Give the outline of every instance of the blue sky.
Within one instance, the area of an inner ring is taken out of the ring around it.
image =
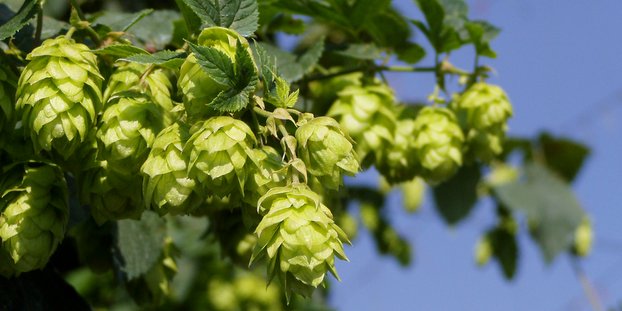
[[[502,29],[501,35],[492,43],[500,58],[486,62],[497,70],[490,82],[502,85],[512,100],[515,115],[510,124],[510,135],[533,136],[543,130],[577,139],[589,145],[593,152],[574,185],[578,198],[595,222],[596,240],[592,255],[580,264],[595,286],[604,305],[608,307],[622,303],[622,232],[619,227],[622,216],[620,189],[622,182],[622,142],[620,138],[622,106],[622,34],[622,0],[470,0],[470,18],[488,20]],[[516,279],[510,282],[504,280],[495,262],[478,269],[473,262],[473,247],[481,233],[494,221],[492,207],[485,203],[478,206],[466,221],[453,228],[444,225],[428,200],[418,214],[410,215],[402,211],[399,195],[393,195],[388,213],[396,226],[413,244],[414,254],[413,266],[401,268],[394,259],[379,256],[369,235],[363,229],[351,248],[346,250],[351,262],[337,264],[342,283],[333,282],[331,305],[342,311],[391,310],[592,310],[567,256],[559,256],[551,266],[544,263],[534,243],[524,234],[520,239],[521,256]],[[402,99],[422,99],[432,91],[433,81],[429,75],[388,74],[389,81]],[[396,0],[395,4],[413,18],[420,17],[412,0]],[[472,51],[464,51],[452,56],[454,63],[469,68]],[[369,172],[358,178],[358,182],[374,182],[375,173]]]

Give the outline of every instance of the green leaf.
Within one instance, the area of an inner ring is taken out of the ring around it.
[[[287,12],[297,14],[306,15],[316,19],[316,20],[338,25],[342,27],[349,28],[351,27],[349,19],[340,7],[335,5],[327,1],[309,0],[299,0],[295,1],[287,0],[277,0],[272,3],[273,7],[278,8]]]
[[[398,59],[404,62],[411,64],[415,64],[422,60],[426,56],[426,51],[421,46],[415,43],[409,42],[405,45],[398,48],[396,51]]]
[[[143,213],[141,220],[133,220],[127,219],[116,222],[118,227],[116,244],[119,252],[118,254],[121,265],[120,269],[125,275],[127,280],[131,280],[144,274],[156,263],[161,254],[163,248],[166,228],[165,221],[153,212],[147,211]]]
[[[473,43],[475,47],[477,55],[493,58],[497,57],[495,53],[490,46],[490,42],[500,33],[500,29],[496,27],[491,24],[484,21],[468,21],[465,26],[469,34],[469,41]]]
[[[180,11],[183,17],[184,22],[185,22],[188,33],[192,34],[196,33],[200,30],[201,24],[201,20],[197,15],[185,2],[185,0],[175,0]]]
[[[552,261],[557,254],[568,249],[572,243],[575,230],[580,223],[585,214],[568,184],[556,176],[545,167],[536,163],[529,163],[524,166],[525,173],[524,180],[502,185],[494,186],[494,192],[501,203],[514,211],[521,212],[527,216],[532,236],[538,244],[547,262]]]
[[[16,14],[7,21],[7,22],[0,26],[0,40],[3,40],[14,35],[14,34],[25,26],[29,24],[29,22],[37,13],[41,6],[41,0],[26,0]]]
[[[113,11],[105,11],[100,14],[94,21],[94,25],[101,24],[109,27],[112,31],[116,31],[125,32],[143,18],[153,12],[152,8],[134,13],[128,13]]]
[[[186,52],[177,52],[168,50],[164,50],[151,54],[137,54],[127,57],[120,59],[126,61],[139,63],[146,64],[154,64],[173,69],[178,69],[183,62],[186,56]]]
[[[468,6],[463,0],[416,0],[425,17],[427,27],[422,23],[418,21],[412,21],[424,34],[432,44],[437,53],[449,52],[462,46],[469,38],[469,34],[466,28]]]
[[[277,71],[279,75],[290,83],[300,80],[304,75],[312,70],[321,56],[324,48],[323,40],[320,40],[302,55],[299,57],[291,53],[284,51],[279,48],[269,44],[261,42],[254,44],[265,51],[266,54],[276,59]],[[258,51],[257,46],[254,51]]]
[[[378,48],[375,44],[371,43],[362,43],[358,44],[349,44],[345,50],[341,50],[335,51],[335,53],[341,55],[352,58],[366,60],[374,60],[380,58],[382,55],[382,50]]]
[[[373,16],[370,21],[364,25],[364,29],[372,38],[375,43],[379,46],[397,48],[405,45],[411,35],[409,24],[400,13],[392,9],[389,9]]]
[[[235,67],[231,59],[224,53],[213,47],[200,46],[189,42],[192,51],[196,58],[198,63],[209,75],[212,79],[220,84],[234,87],[236,78],[235,71]]]
[[[263,45],[255,43],[252,47],[253,52],[256,57],[254,58],[258,61],[257,65],[262,78],[268,89],[272,89],[274,79],[274,75],[278,73],[276,57],[269,55]]]
[[[453,178],[433,188],[433,193],[435,200],[437,210],[445,221],[450,225],[454,225],[468,216],[477,201],[477,188],[481,175],[480,168],[476,165],[471,165],[462,167]]]
[[[135,55],[140,54],[145,55],[149,55],[148,52],[138,47],[128,44],[116,44],[114,45],[110,45],[100,49],[94,50],[92,51],[99,55],[106,55],[111,56],[117,58],[126,58]]]
[[[250,86],[240,90],[232,88],[222,91],[219,94],[212,102],[208,104],[209,107],[217,111],[226,112],[236,112],[245,109],[250,101],[250,97],[254,92],[255,86]]]
[[[131,33],[129,37],[134,43],[151,51],[162,49],[171,42],[174,30],[174,22],[180,18],[180,13],[170,10],[158,10],[154,11],[149,9],[134,13],[129,13],[106,11],[95,19],[94,26],[106,26],[108,31],[117,31]]]
[[[539,138],[539,144],[545,158],[547,166],[561,176],[568,182],[572,182],[583,165],[586,159],[590,155],[590,150],[586,146],[566,138],[555,138],[547,133],[542,133]]]
[[[382,12],[390,6],[391,2],[390,0],[357,0],[351,7],[349,11],[349,18],[350,22],[354,27],[358,29],[370,21],[373,16],[378,14]]]
[[[43,16],[43,24],[41,36],[41,39],[45,39],[57,36],[64,30],[69,30],[70,26],[67,22],[61,21],[55,19],[47,16]]]
[[[225,1],[219,0],[183,0],[186,5],[195,12],[195,13],[202,21],[204,25],[208,27],[213,26],[218,26],[232,29],[244,36],[250,36],[257,30],[259,17],[257,0],[229,0]]]
[[[519,260],[519,251],[515,236],[502,228],[496,228],[488,233],[488,237],[492,245],[493,251],[493,255],[500,265],[502,269],[505,279],[512,279],[516,273],[518,258]]]

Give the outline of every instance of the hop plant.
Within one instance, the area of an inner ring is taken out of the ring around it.
[[[42,149],[48,151],[53,150],[67,160],[78,147],[86,140],[96,121],[97,114],[101,109],[102,96],[101,91],[102,77],[99,72],[96,57],[86,45],[76,43],[71,39],[62,36],[54,39],[48,39],[30,53],[26,58],[30,61],[23,70],[18,82],[16,106],[20,113],[25,130],[30,134],[34,146],[37,151]]]
[[[247,175],[248,164],[252,158],[252,149],[256,143],[256,139],[252,131],[246,123],[228,116],[211,117],[203,122],[188,140],[184,148],[185,155],[189,160],[189,176],[203,186],[198,191],[208,194],[215,194],[221,198],[243,192],[245,182]]]
[[[475,156],[485,161],[489,161],[502,152],[502,144],[507,128],[507,121],[512,115],[512,107],[506,94],[500,87],[482,82],[478,82],[473,85],[464,93],[451,103],[451,107],[457,114],[466,129],[468,143]]]
[[[380,156],[376,160],[376,166],[379,171],[391,185],[392,184],[403,182],[413,179],[417,174],[419,170],[419,164],[417,160],[414,136],[415,128],[414,114],[416,114],[415,109],[408,107],[401,107],[401,111],[397,120],[392,139],[384,152],[380,153]]]
[[[395,99],[392,91],[390,87],[384,84],[379,84],[375,85],[361,86],[356,85],[350,86],[341,91],[338,98],[333,104],[326,115],[336,119],[347,134],[355,140],[356,144],[356,151],[359,161],[365,167],[372,163],[373,158],[368,156],[374,152],[377,159],[386,148],[391,145],[396,125],[396,115],[394,111],[394,105]]]
[[[310,120],[297,129],[295,135],[298,143],[297,152],[300,157],[305,163],[308,171],[320,180],[327,188],[338,189],[341,183],[341,174],[354,175],[359,171],[359,164],[350,139],[341,129],[338,123],[333,119],[329,117],[319,117]]]
[[[108,102],[112,97],[122,92],[131,91],[141,92],[149,95],[151,100],[156,104],[162,107],[165,111],[169,111],[173,109],[174,105],[171,99],[171,91],[173,87],[168,74],[165,69],[159,68],[148,70],[148,66],[144,64],[134,63],[122,63],[110,77],[107,81],[107,86],[103,96],[104,103]]]
[[[56,166],[49,164],[33,165],[26,166],[23,172],[3,184],[5,190],[0,201],[0,237],[3,249],[0,253],[0,261],[8,261],[9,267],[0,269],[2,275],[7,276],[13,272],[17,274],[43,268],[46,264],[58,245],[64,237],[69,217],[67,186],[62,171]],[[6,252],[10,258],[5,257],[1,252]],[[22,169],[19,165],[15,170]]]
[[[414,122],[414,145],[417,150],[417,157],[421,167],[421,174],[429,183],[438,183],[448,179],[453,175],[462,164],[462,145],[464,141],[464,137],[462,132],[452,111],[446,108],[430,107],[425,107],[418,114]]]
[[[256,206],[259,199],[272,188],[285,186],[286,182],[285,165],[277,151],[273,148],[269,146],[263,146],[262,148],[253,150],[253,156],[258,165],[252,167],[244,188],[245,191],[244,202],[252,206]]]
[[[214,114],[208,106],[220,93],[228,87],[217,82],[205,72],[198,63],[194,54],[190,54],[183,63],[180,70],[178,82],[178,86],[183,96],[183,100],[186,112],[191,118],[199,118]],[[228,56],[235,65],[235,55],[238,42],[244,46],[252,56],[248,42],[246,39],[233,30],[227,28],[217,27],[211,27],[203,30],[198,38],[198,44],[202,46],[212,47]]]
[[[186,214],[195,208],[200,201],[194,190],[196,185],[195,181],[187,176],[188,160],[187,155],[183,154],[183,147],[189,136],[188,129],[182,123],[174,123],[160,132],[155,139],[151,150],[147,159],[141,167],[141,172],[143,176],[143,193],[146,206],[152,208],[162,215],[167,213],[176,214]]]
[[[268,257],[268,272],[271,277],[278,276],[285,289],[288,298],[292,292],[309,297],[315,287],[321,284],[328,270],[338,279],[334,263],[334,256],[347,261],[343,248],[342,241],[349,242],[344,232],[334,223],[330,210],[321,202],[321,198],[304,184],[298,184],[285,187],[272,188],[258,201],[258,210],[260,214],[264,215],[255,232],[259,239],[254,250],[251,262],[264,256]]]

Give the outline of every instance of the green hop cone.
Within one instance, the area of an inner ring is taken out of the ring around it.
[[[298,143],[297,150],[298,156],[305,162],[308,172],[316,177],[327,187],[333,189],[338,189],[342,182],[342,173],[349,175],[355,175],[359,170],[359,164],[350,139],[341,129],[339,124],[333,119],[329,117],[319,117],[310,120],[297,129],[295,135]]]
[[[394,184],[404,182],[413,179],[417,174],[419,170],[419,166],[417,160],[414,136],[415,118],[416,112],[414,108],[410,107],[401,107],[398,119],[393,134],[393,138],[385,149],[376,159],[376,166],[378,170],[390,184]]]
[[[347,236],[334,222],[330,210],[321,202],[321,198],[304,184],[298,184],[285,187],[274,188],[267,192],[258,202],[258,210],[260,214],[264,215],[255,232],[258,237],[257,243],[250,262],[267,255],[268,261],[268,272],[271,277],[278,275],[288,298],[292,292],[308,297],[318,285],[323,282],[325,274],[329,271],[338,278],[335,268],[334,256],[347,261],[343,248],[342,241],[349,242]]]
[[[339,93],[339,97],[333,104],[327,113],[327,115],[334,118],[338,121],[342,128],[356,143],[356,151],[360,163],[365,167],[369,166],[373,161],[373,157],[369,156],[375,153],[375,157],[380,157],[386,148],[391,145],[393,138],[393,134],[395,130],[396,116],[394,109],[395,98],[391,88],[384,84],[378,84],[376,85],[362,86],[354,85],[346,88]]]
[[[4,187],[5,190],[0,201],[0,238],[3,250],[10,256],[11,269],[17,274],[44,267],[60,242],[64,237],[69,218],[68,197],[67,186],[62,172],[59,167],[47,164],[27,166],[20,181],[19,177],[12,181],[12,186]],[[4,273],[8,273],[4,269],[0,269]],[[4,261],[1,257],[5,257],[0,254],[0,260]],[[22,169],[19,165],[17,169]]]
[[[90,210],[93,217],[98,224],[102,224],[109,220],[115,220],[128,218],[139,219],[144,209],[144,204],[142,200],[142,180],[138,172],[120,171],[111,167],[109,161],[96,161],[93,167],[87,169],[82,172],[79,177],[80,183],[80,199],[82,203],[90,206]]]
[[[174,105],[171,99],[171,91],[173,87],[166,70],[161,68],[149,70],[148,65],[136,63],[122,63],[109,78],[107,82],[107,86],[103,96],[105,104],[114,96],[125,91],[135,91],[144,93],[149,95],[152,101],[162,107],[165,111],[169,111],[173,109]]]
[[[286,171],[285,164],[282,160],[281,155],[273,148],[269,146],[264,146],[260,149],[253,149],[253,157],[258,164],[257,166],[253,166],[245,185],[245,195],[243,201],[252,206],[256,206],[259,199],[261,197],[270,189],[277,187],[281,187],[286,185]]]
[[[315,111],[322,115],[338,97],[338,94],[347,87],[354,86],[362,86],[361,79],[364,75],[360,72],[356,72],[351,74],[340,75],[327,80],[313,81],[309,83],[309,89],[310,97],[313,98],[314,106]],[[337,73],[344,68],[334,67],[329,70],[328,74]]]
[[[193,192],[196,184],[194,180],[188,177],[188,158],[183,153],[183,147],[189,136],[187,127],[180,123],[174,123],[160,132],[155,139],[148,157],[140,169],[143,176],[143,193],[146,206],[150,207],[162,215],[167,213],[176,214],[186,214],[193,210],[200,202],[198,196]]]
[[[44,41],[41,46],[34,49],[26,58],[30,61],[23,71],[18,82],[16,106],[20,113],[25,130],[30,134],[34,146],[37,151],[42,149],[49,151],[53,150],[67,160],[83,142],[88,139],[89,133],[93,128],[102,102],[101,86],[103,79],[98,70],[96,57],[86,45],[76,43],[71,39],[62,36],[57,38]]]
[[[226,90],[228,86],[218,83],[208,75],[197,62],[195,55],[191,53],[186,59],[182,65],[180,70],[178,82],[178,88],[183,96],[183,100],[186,112],[191,119],[202,118],[215,114],[208,106],[218,95],[222,91]],[[248,41],[233,30],[227,28],[217,27],[211,27],[203,30],[198,38],[198,44],[202,46],[212,47],[228,56],[235,65],[235,57],[237,44],[238,40],[248,51],[252,55]]]
[[[252,149],[256,143],[256,139],[252,131],[245,122],[227,116],[211,117],[203,122],[188,140],[184,148],[185,155],[189,160],[189,176],[203,186],[197,191],[207,194],[214,194],[221,198],[237,194],[243,194],[244,184],[247,176],[248,164],[252,160]]]
[[[99,157],[104,160],[109,161],[111,166],[117,166],[118,169],[134,173],[138,171],[147,156],[157,134],[170,122],[161,106],[152,102],[151,97],[137,93],[129,92],[113,97],[106,105],[102,118],[101,126],[96,134],[101,145]]]
[[[591,221],[588,217],[584,217],[579,225],[576,229],[574,235],[573,251],[577,256],[584,257],[588,255],[591,251],[594,237]]]
[[[425,107],[418,114],[415,120],[414,129],[414,145],[417,150],[417,155],[421,168],[420,175],[430,183],[439,183],[450,178],[458,169],[462,164],[462,145],[464,141],[464,137],[460,128],[452,111],[446,108],[430,107]]]
[[[451,103],[451,108],[455,111],[465,130],[467,143],[469,147],[469,154],[487,162],[491,161],[496,156],[501,154],[503,141],[507,130],[507,121],[512,115],[512,107],[506,94],[500,87],[482,82],[478,82],[473,85],[465,92]]]

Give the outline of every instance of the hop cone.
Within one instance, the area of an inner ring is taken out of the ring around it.
[[[93,167],[82,172],[80,176],[80,198],[83,203],[89,205],[92,216],[98,224],[102,224],[107,221],[128,218],[139,219],[144,209],[144,204],[142,200],[142,180],[140,176],[137,172],[127,171],[122,171],[112,168],[109,162],[104,160],[95,162]]]
[[[0,202],[0,237],[3,249],[10,257],[11,270],[17,273],[25,272],[44,267],[60,242],[64,237],[69,215],[67,186],[62,172],[58,167],[46,164],[35,167],[27,167],[21,180],[15,179],[11,187],[4,187],[5,191]],[[5,261],[4,256],[0,253],[0,261]],[[11,272],[0,269],[3,274]]]
[[[426,107],[421,110],[415,119],[414,130],[414,145],[417,150],[417,156],[422,168],[421,174],[429,183],[438,183],[448,179],[453,175],[462,164],[462,154],[461,150],[464,138],[461,130],[452,111],[446,108]]]
[[[174,123],[159,133],[154,142],[148,157],[141,168],[141,172],[143,175],[143,192],[146,206],[152,208],[162,215],[170,212],[172,214],[186,214],[192,210],[198,203],[198,198],[193,191],[195,187],[195,181],[189,178],[187,173],[188,165],[188,158],[183,153],[183,146],[189,137],[188,130],[183,124]]]
[[[506,94],[500,87],[480,82],[473,85],[456,100],[452,104],[452,108],[457,114],[467,131],[467,140],[471,150],[477,157],[485,161],[490,160],[502,152],[502,144],[507,128],[507,120],[512,116],[512,107]]]
[[[61,37],[44,41],[42,45],[34,49],[27,57],[30,62],[23,71],[18,82],[17,97],[17,107],[21,112],[23,126],[30,133],[35,149],[49,151],[53,150],[66,159],[70,157],[79,145],[86,140],[96,121],[97,114],[101,108],[102,95],[101,91],[102,77],[98,70],[96,57],[86,45],[75,43],[72,39]]]
[[[174,105],[171,99],[171,91],[173,87],[165,69],[159,68],[151,70],[141,81],[141,77],[146,73],[148,66],[144,64],[134,63],[124,63],[118,67],[114,73],[110,77],[107,82],[107,87],[103,96],[105,104],[114,96],[125,91],[134,91],[146,93],[154,103],[159,105],[166,111],[172,110]]]
[[[284,287],[288,297],[293,292],[309,297],[315,287],[321,284],[328,270],[337,278],[334,262],[334,255],[347,261],[341,241],[349,242],[344,232],[334,223],[330,210],[321,203],[319,195],[313,192],[305,185],[293,185],[293,186],[273,188],[258,201],[258,211],[264,215],[255,232],[259,237],[251,261],[267,254],[268,260],[268,272],[271,277],[278,275]]]
[[[588,255],[592,249],[594,237],[591,221],[588,217],[584,217],[579,225],[576,229],[574,235],[573,252],[580,257],[584,257]]]
[[[192,118],[199,118],[207,116],[213,113],[207,106],[219,93],[227,88],[227,86],[220,84],[211,78],[201,67],[198,63],[194,54],[190,54],[181,66],[178,82],[178,87],[182,94],[185,108],[188,115]],[[241,36],[236,32],[230,29],[218,27],[211,27],[203,30],[198,38],[198,44],[202,46],[206,46],[215,48],[228,56],[235,64],[235,53],[238,40],[250,52],[250,48],[246,39]]]
[[[327,115],[336,119],[344,130],[356,143],[356,152],[358,155],[359,162],[366,166],[372,162],[368,156],[372,152],[376,152],[376,157],[380,157],[382,153],[392,142],[396,119],[393,106],[395,101],[392,90],[387,86],[383,84],[369,86],[349,86],[339,93],[339,98],[334,102]]]
[[[346,88],[352,86],[362,86],[361,79],[364,75],[359,72],[350,74],[342,75],[326,80],[313,81],[309,83],[309,91],[314,103],[314,109],[320,114],[324,114],[325,109],[329,108],[331,104],[337,100],[339,93]],[[344,68],[335,68],[329,71],[328,74],[335,73]]]
[[[250,128],[242,121],[225,116],[211,118],[203,122],[200,127],[190,138],[184,148],[184,153],[189,159],[189,176],[202,185],[205,192],[209,194],[214,194],[222,198],[237,193],[242,193],[247,174],[247,164],[252,154],[252,148],[256,142],[256,138]]]
[[[386,179],[389,183],[393,184],[407,181],[413,179],[419,171],[419,166],[416,155],[415,140],[414,141],[415,124],[414,117],[416,114],[415,110],[410,107],[402,107],[401,112],[397,121],[391,142],[376,160],[376,166],[379,171]]]
[[[295,135],[298,142],[297,152],[300,157],[305,163],[308,171],[315,176],[329,188],[338,189],[341,183],[341,173],[345,173],[349,175],[355,175],[359,170],[359,165],[349,137],[341,129],[338,123],[333,119],[329,117],[319,117],[311,120],[299,127],[296,131]]]
[[[253,157],[258,164],[257,166],[253,166],[245,185],[245,195],[243,199],[245,202],[252,206],[256,206],[259,199],[271,189],[277,187],[285,186],[286,180],[286,173],[284,164],[278,152],[273,147],[265,146],[260,149],[253,149]]]

